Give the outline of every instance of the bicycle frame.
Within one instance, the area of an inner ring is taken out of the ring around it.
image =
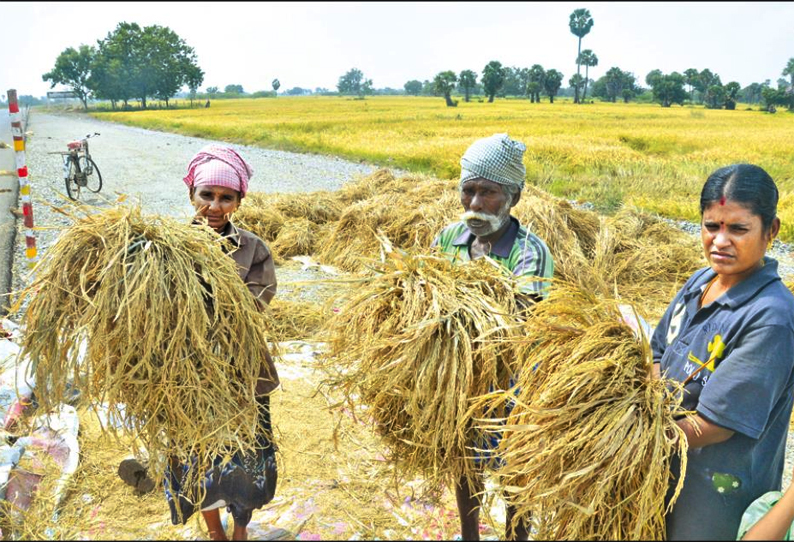
[[[91,174],[91,167],[88,138],[101,135],[95,132],[94,134],[88,134],[82,139],[67,144],[68,152],[62,154],[63,158],[64,178],[68,181],[70,167],[70,163],[74,162],[75,167],[77,174],[77,183],[81,186],[86,186],[86,176]],[[85,158],[84,162],[87,166],[85,172],[84,176],[80,166],[80,160],[81,156]]]

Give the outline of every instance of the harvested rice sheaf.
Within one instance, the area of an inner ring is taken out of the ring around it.
[[[454,263],[443,257],[386,250],[384,261],[371,265],[375,273],[362,279],[327,328],[331,352],[323,367],[331,375],[325,384],[343,393],[350,407],[365,406],[397,467],[398,476],[422,475],[428,484],[448,483],[472,472],[472,448],[479,433],[472,427],[472,417],[468,413],[470,399],[494,389],[505,389],[515,367],[511,347],[506,342],[519,329],[516,304],[516,283],[512,276],[494,261],[485,259],[470,263]]]
[[[119,430],[128,437],[139,437],[150,456],[152,472],[158,480],[162,477],[166,457],[175,456],[184,462],[196,454],[199,465],[209,465],[210,458],[252,448],[256,441],[257,405],[254,392],[256,379],[267,350],[264,316],[259,312],[232,259],[220,247],[225,241],[208,227],[192,226],[164,217],[144,216],[137,207],[118,207],[76,220],[74,225],[65,230],[38,265],[34,282],[21,295],[30,301],[24,320],[23,354],[29,356],[36,374],[36,395],[45,408],[60,403],[70,379],[92,403],[107,402],[111,416],[125,422]],[[87,343],[83,357],[79,345]]]
[[[268,326],[273,341],[278,342],[292,340],[309,340],[319,331],[328,319],[329,315],[325,313],[323,305],[304,301],[288,301],[274,298],[267,308],[271,315]]]
[[[680,387],[665,380],[651,378],[652,355],[647,341],[638,339],[623,319],[615,301],[601,299],[573,285],[553,284],[549,298],[535,305],[525,324],[524,350],[519,355],[522,367],[516,389],[484,397],[478,401],[496,407],[515,400],[515,406],[504,426],[483,420],[480,427],[505,431],[498,450],[505,462],[497,474],[519,516],[531,517],[538,530],[536,539],[561,540],[617,540],[662,539],[665,535],[665,498],[670,480],[670,465],[675,454],[682,458],[682,472],[686,465],[687,440],[673,418],[680,415]],[[677,481],[676,497],[683,484],[683,477]]]

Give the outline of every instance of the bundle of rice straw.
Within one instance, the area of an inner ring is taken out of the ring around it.
[[[313,253],[316,240],[316,234],[319,227],[308,219],[302,218],[293,218],[284,222],[276,239],[270,246],[272,252],[280,258],[287,258],[298,255],[307,255]]]
[[[329,317],[322,305],[305,301],[288,301],[274,298],[266,310],[271,314],[268,320],[268,328],[273,342],[279,342],[291,340],[309,340],[320,330]]]
[[[194,454],[207,469],[213,456],[251,449],[256,441],[257,404],[255,400],[256,379],[267,350],[264,318],[237,272],[235,263],[220,247],[225,241],[207,226],[192,226],[167,218],[142,215],[139,207],[118,207],[76,220],[74,225],[65,230],[38,265],[34,282],[21,295],[31,300],[24,319],[23,355],[29,356],[36,374],[37,398],[47,408],[60,403],[70,378],[92,403],[108,402],[110,416],[124,422],[120,431],[130,437],[139,437],[147,450],[155,477],[160,481],[168,455],[186,461]],[[204,473],[196,471],[185,485],[190,486]],[[87,346],[82,360],[79,346],[84,340]]]
[[[364,404],[398,468],[396,474],[404,476],[420,474],[430,486],[455,480],[465,474],[471,481],[473,445],[480,434],[472,426],[472,417],[468,413],[470,399],[494,389],[505,389],[515,367],[511,347],[501,342],[513,336],[519,328],[516,313],[516,281],[501,265],[487,258],[470,263],[454,263],[442,256],[396,251],[386,247],[383,262],[371,264],[375,273],[362,279],[340,311],[329,323],[327,336],[331,352],[322,364],[330,376],[324,384],[342,392],[350,408]]]
[[[384,177],[384,183],[373,196],[353,203],[344,211],[324,241],[317,255],[322,262],[336,266],[348,271],[361,271],[365,266],[364,260],[375,258],[381,249],[376,231],[382,231],[395,246],[405,249],[417,246],[427,248],[438,233],[460,213],[459,199],[453,183],[419,176],[406,176],[396,180],[392,177]]]
[[[497,451],[505,462],[496,474],[520,517],[531,518],[537,527],[536,538],[549,540],[658,539],[665,537],[664,501],[670,479],[670,463],[675,453],[682,458],[682,473],[686,466],[686,439],[673,417],[680,414],[680,386],[650,376],[652,359],[648,343],[635,336],[631,328],[624,323],[614,300],[602,300],[574,285],[556,283],[547,299],[537,304],[525,323],[524,351],[518,355],[523,367],[514,390],[491,394],[474,402],[477,409],[486,404],[496,409],[514,401],[516,406],[503,426],[482,420],[481,429],[505,431]],[[675,498],[683,485],[683,478],[678,480]]]

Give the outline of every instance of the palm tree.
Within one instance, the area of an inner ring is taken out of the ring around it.
[[[581,65],[586,65],[586,73],[584,83],[584,89],[582,99],[583,102],[586,99],[587,89],[589,78],[589,67],[594,67],[598,65],[598,59],[596,55],[590,49],[586,49],[580,53],[578,61]]]
[[[477,74],[471,70],[462,70],[459,77],[459,82],[460,86],[464,91],[464,98],[465,102],[470,102],[470,91],[474,88],[476,84]]]
[[[580,66],[579,57],[581,54],[581,41],[583,37],[589,33],[594,23],[593,19],[588,9],[581,8],[574,10],[570,16],[569,25],[570,31],[579,38],[578,42],[577,63],[577,75],[580,75]],[[579,103],[579,99],[578,86],[575,93],[575,103]]]
[[[505,80],[505,70],[499,61],[490,61],[483,70],[483,74],[481,80],[485,94],[488,96],[488,103],[492,103],[496,94],[504,84]]]

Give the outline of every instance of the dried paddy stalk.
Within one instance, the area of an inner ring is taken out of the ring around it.
[[[270,246],[272,252],[282,258],[287,258],[298,255],[308,255],[314,252],[315,241],[315,235],[318,229],[317,225],[307,219],[301,218],[288,219],[283,225],[276,239]]]
[[[444,257],[388,251],[383,262],[373,265],[375,273],[363,279],[327,327],[331,354],[323,363],[330,376],[324,383],[342,392],[349,406],[365,405],[402,476],[422,475],[429,484],[447,483],[463,474],[470,476],[472,472],[472,447],[479,434],[472,426],[468,400],[494,389],[504,389],[515,367],[510,348],[500,341],[512,336],[518,328],[515,297],[516,287],[513,277],[493,260],[482,260],[472,263],[453,263]]]
[[[268,327],[273,341],[278,342],[292,340],[307,340],[312,338],[316,332],[320,330],[329,317],[320,304],[302,301],[288,301],[274,298],[268,307],[271,314]]]
[[[92,403],[108,402],[111,415],[125,422],[120,433],[141,439],[152,461],[152,473],[161,481],[166,457],[173,455],[184,461],[197,455],[199,465],[209,466],[212,457],[250,449],[255,444],[257,412],[254,390],[258,373],[267,348],[264,317],[256,309],[252,296],[238,275],[235,262],[221,250],[223,239],[207,227],[190,226],[165,217],[143,216],[139,208],[116,208],[81,218],[64,231],[37,267],[35,281],[21,294],[31,300],[24,319],[26,333],[21,346],[35,368],[38,400],[47,408],[60,403],[70,378]],[[88,344],[82,361],[78,347],[84,340]],[[195,476],[186,486],[198,482]]]
[[[505,462],[497,475],[520,516],[531,517],[537,526],[536,539],[561,540],[632,540],[665,538],[665,497],[670,481],[670,462],[677,453],[682,459],[682,472],[686,464],[686,438],[673,420],[680,412],[680,388],[668,388],[669,381],[650,378],[652,358],[649,345],[635,337],[630,327],[623,323],[615,301],[600,299],[576,286],[555,283],[548,299],[537,304],[525,325],[524,349],[519,355],[523,369],[518,378],[516,397],[510,392],[495,393],[478,401],[495,408],[515,399],[516,405],[504,426],[483,422],[481,428],[505,430],[499,449]],[[676,498],[684,480],[680,479],[676,489]]]

